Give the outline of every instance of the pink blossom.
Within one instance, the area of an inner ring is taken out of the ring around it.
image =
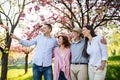
[[[72,0],[65,0],[68,1],[70,3],[72,3]]]
[[[41,8],[40,7],[39,8],[36,4],[34,7],[35,11],[37,11]]]
[[[42,15],[40,15],[41,22],[42,21],[46,20],[44,19],[46,18]]]
[[[30,13],[32,11],[32,7],[30,7],[29,10]]]
[[[24,20],[25,14],[26,13],[21,12],[20,15],[20,20]]]
[[[42,26],[38,23],[34,25],[33,27],[34,29],[38,29]]]
[[[0,27],[1,27],[8,30],[10,28],[8,26],[2,25],[0,23]]]
[[[20,15],[20,17],[25,17],[25,13],[21,12]]]
[[[47,2],[46,1],[42,1],[41,4],[42,6],[46,6]]]
[[[33,3],[37,0],[33,0],[31,2]]]

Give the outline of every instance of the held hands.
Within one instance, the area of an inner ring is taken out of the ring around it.
[[[12,36],[10,37],[19,41],[20,39],[18,37],[11,33],[10,35]]]

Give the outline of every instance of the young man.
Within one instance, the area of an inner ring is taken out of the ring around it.
[[[29,41],[25,40],[22,40],[17,37],[16,36],[12,34],[12,38],[13,38],[19,41],[20,43],[21,44],[27,46],[29,46],[36,45],[36,49],[33,59],[33,76],[34,80],[42,80],[42,75],[44,75],[45,80],[52,80],[52,51],[55,46],[57,46],[57,42],[55,38],[51,37],[50,34],[52,30],[52,26],[49,24],[45,24],[43,30],[43,34],[39,35],[34,39]]]
[[[85,52],[84,54],[83,51],[85,43],[84,38],[83,40],[81,33],[82,35],[82,31],[79,27],[75,27],[75,29],[74,27],[72,31],[73,39],[71,46],[71,66],[70,71],[71,79],[74,80],[87,80],[88,78],[88,64],[87,66],[88,62],[88,58],[86,54],[85,56]]]

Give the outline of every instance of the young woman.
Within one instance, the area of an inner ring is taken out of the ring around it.
[[[59,46],[54,49],[53,54],[54,59],[55,57],[54,62],[54,80],[70,80],[70,44],[68,39],[67,36],[63,36],[61,35],[59,36],[58,37],[58,44]]]
[[[105,42],[104,44],[104,40],[102,43],[102,38],[101,36],[97,36],[94,31],[93,27],[89,25],[87,25],[83,28],[83,32],[85,39],[86,43],[85,41],[85,48],[87,52],[89,55],[89,61],[88,68],[89,80],[103,80],[105,79],[106,71],[106,63],[108,56],[107,47]]]

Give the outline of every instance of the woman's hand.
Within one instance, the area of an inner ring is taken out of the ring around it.
[[[101,66],[96,69],[97,70],[104,70],[105,66]]]
[[[104,70],[104,69],[106,65],[106,60],[103,60],[102,63],[102,65],[95,70]]]

